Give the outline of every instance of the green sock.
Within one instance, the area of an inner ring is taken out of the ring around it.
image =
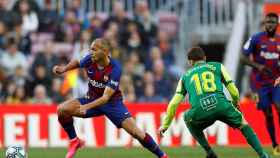
[[[214,152],[210,146],[202,130],[200,130],[190,127],[188,127],[189,130],[192,135],[198,142],[206,152],[207,154],[211,154],[214,153]]]
[[[251,146],[257,153],[261,158],[265,158],[266,156],[266,155],[258,139],[258,138],[253,130],[249,125],[246,125],[244,126],[240,129],[242,133],[245,137],[247,141]]]

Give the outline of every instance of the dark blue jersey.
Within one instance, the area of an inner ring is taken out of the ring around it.
[[[110,58],[110,62],[109,65],[103,68],[102,69],[98,68],[98,65],[92,61],[90,53],[80,60],[80,67],[85,69],[87,73],[89,81],[88,86],[88,93],[87,93],[90,98],[98,98],[102,96],[104,92],[106,86],[107,86],[115,90],[115,92],[112,96],[110,100],[111,101],[118,100],[122,99],[122,95],[120,90],[119,89],[119,85],[121,74],[121,66],[119,62],[115,60]]]
[[[261,32],[252,36],[247,42],[244,46],[243,50],[243,54],[247,56],[251,56],[253,61],[260,64],[264,65],[271,69],[272,73],[266,73],[260,72],[255,69],[254,69],[251,77],[252,77],[253,84],[257,87],[254,88],[258,89],[264,86],[271,85],[269,86],[273,85],[274,81],[280,74],[280,68],[279,64],[280,54],[280,36],[276,34],[274,38],[269,38],[266,32]]]

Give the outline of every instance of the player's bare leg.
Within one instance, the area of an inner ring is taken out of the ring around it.
[[[270,138],[272,142],[273,152],[274,155],[276,155],[280,154],[278,148],[279,150],[279,146],[276,139],[275,131],[274,120],[273,115],[272,108],[271,106],[267,108],[262,110],[264,114],[265,118],[266,127],[269,134]]]
[[[258,138],[253,130],[248,124],[248,123],[244,118],[243,116],[242,118],[242,122],[240,127],[239,128],[239,129],[242,133],[243,135],[246,139],[249,145],[256,151],[260,158],[269,158],[269,155],[266,153],[264,151],[261,145],[259,140],[258,139]]]
[[[160,158],[168,158],[168,157],[159,147],[150,135],[141,130],[137,127],[134,119],[130,117],[130,118],[125,119],[122,123],[122,128],[125,130],[132,136],[140,142],[143,146],[144,147],[156,155]]]
[[[78,149],[84,146],[85,142],[77,137],[76,132],[74,128],[73,121],[73,116],[82,117],[84,116],[79,112],[80,103],[78,100],[74,99],[73,99],[64,102],[58,106],[57,110],[58,118],[59,122],[66,132],[67,133],[70,140],[68,151],[65,158],[72,158],[75,154]]]

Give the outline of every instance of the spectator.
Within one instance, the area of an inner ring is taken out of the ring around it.
[[[162,102],[166,101],[162,96],[158,95],[155,94],[155,88],[153,84],[146,84],[144,88],[144,96],[141,96],[138,101],[141,102],[151,102],[155,103]]]
[[[1,63],[0,63],[6,71],[7,75],[11,75],[15,73],[15,70],[17,66],[21,66],[26,72],[27,67],[27,63],[26,58],[23,54],[22,52],[18,51],[17,42],[16,44],[15,39],[11,38],[10,40],[9,38],[7,45],[7,49],[3,54],[1,60],[0,58]]]
[[[4,50],[7,40],[6,36],[7,32],[6,24],[2,21],[0,21],[0,51]]]
[[[110,17],[104,22],[103,28],[107,29],[109,26],[111,22],[116,22],[118,26],[119,30],[118,31],[118,41],[119,41],[121,46],[125,47],[126,46],[127,34],[127,29],[126,27],[130,21],[127,17],[124,8],[123,3],[119,1],[115,1],[113,5],[112,13]]]
[[[144,91],[143,87],[145,87],[145,85],[150,84],[154,84],[154,76],[153,72],[149,71],[145,71],[142,79],[141,82],[140,81],[137,85],[136,83],[137,88],[135,88],[136,94],[138,97],[143,96],[144,96]]]
[[[124,75],[121,77],[120,84],[120,89],[122,93],[124,98],[123,98],[125,102],[132,102],[136,101],[136,98],[135,91],[131,77],[128,75]]]
[[[159,48],[155,46],[151,48],[150,51],[149,56],[145,61],[145,66],[146,70],[147,70],[151,71],[153,66],[154,61],[158,60],[162,60],[161,52]]]
[[[145,40],[147,43],[147,45],[154,44],[155,44],[155,41],[157,33],[157,27],[155,23],[152,18],[151,14],[148,7],[147,1],[143,0],[144,1],[138,1],[136,2],[135,15],[135,21],[140,24],[140,28],[144,29],[143,30],[144,36],[146,40]]]
[[[30,8],[30,11],[37,13],[39,13],[40,9],[38,4],[37,4],[36,0],[21,0],[17,0],[15,4],[14,5],[12,10],[13,10],[19,13],[20,11],[20,7],[22,6],[20,6],[22,2],[23,1],[28,4],[28,8]]]
[[[36,55],[31,68],[31,72],[34,77],[35,73],[35,69],[40,65],[44,65],[44,66],[46,70],[46,75],[52,77],[53,73],[52,72],[52,68],[53,66],[58,64],[59,63],[59,59],[58,58],[54,53],[54,43],[50,40],[49,40],[45,43],[44,47],[44,51],[37,54]]]
[[[141,54],[141,61],[144,61],[146,56],[145,54],[142,54],[146,52],[146,48],[147,48],[144,44],[143,46],[143,41],[142,43],[144,37],[141,37],[141,33],[138,29],[136,23],[132,22],[131,21],[127,27],[128,27],[128,35],[127,35],[128,37],[126,43],[126,47],[128,52],[130,52],[134,50],[139,51]]]
[[[173,63],[174,65],[175,60],[174,53],[169,37],[167,33],[162,31],[159,31],[158,36],[158,44],[160,50],[161,50],[163,61],[164,59],[164,64],[168,67],[172,65]]]
[[[51,99],[47,96],[46,87],[43,85],[39,84],[35,86],[34,91],[34,95],[32,99],[31,98],[31,103],[36,104],[50,104],[52,103]]]
[[[30,5],[27,0],[21,0],[19,3],[19,14],[22,19],[22,29],[23,35],[26,35],[32,32],[38,31],[37,30],[39,25],[39,21],[38,18],[37,13],[30,8]]]
[[[162,60],[156,60],[153,65],[153,69],[155,80],[155,90],[156,94],[157,94],[165,98],[165,99],[169,99],[170,95],[171,97],[172,87],[172,83],[168,76],[166,71],[165,68],[164,64]]]
[[[17,66],[15,69],[15,73],[9,76],[8,75],[8,79],[7,77],[8,81],[11,81],[17,85],[15,86],[20,86],[24,87],[26,85],[28,78],[27,80],[27,76],[26,72],[27,73],[22,66]]]
[[[32,79],[30,79],[27,83],[27,89],[31,89],[32,90],[38,85],[42,85],[47,88],[48,92],[48,94],[50,94],[51,88],[51,77],[46,75],[46,69],[44,65],[37,65],[35,68],[35,73]],[[28,96],[32,96],[33,95],[31,91],[28,91]]]
[[[129,56],[129,57],[128,61],[132,63],[133,67],[133,74],[138,75],[136,76],[141,76],[141,78],[144,72],[144,67],[142,63],[140,61],[138,53],[135,51],[133,51]]]
[[[117,39],[112,37],[113,38],[108,38],[110,42],[111,46],[111,57],[118,60],[123,63],[124,63],[125,59],[126,61],[127,55],[124,49],[120,47],[118,41],[117,43]]]
[[[45,0],[44,3],[44,7],[39,13],[39,31],[42,32],[47,32],[51,33],[56,32],[58,26],[59,20],[59,14],[58,16],[57,11],[53,8],[50,0]]]
[[[32,43],[29,35],[24,35],[22,29],[22,25],[19,21],[18,23],[15,23],[14,27],[14,31],[9,33],[10,37],[14,38],[18,46],[19,51],[23,52],[26,55],[30,55],[31,51],[31,47]]]
[[[15,14],[16,13],[7,9],[7,0],[1,0],[0,3],[0,21],[2,21],[5,25],[6,27],[7,25],[7,30],[12,30],[13,26],[14,26],[14,22],[19,21],[19,17]]]
[[[15,83],[11,81],[10,80],[4,88],[4,89],[3,93],[4,91],[3,97],[4,95],[4,100],[6,101],[8,97],[11,97],[15,94],[16,88],[17,87]]]
[[[136,90],[136,94],[138,94],[138,89],[141,89],[142,87],[141,88],[142,84],[142,77],[134,71],[135,66],[134,63],[128,60],[124,65],[124,74],[125,74],[129,75],[132,79],[133,83],[133,87],[134,86]]]
[[[90,18],[89,30],[91,30],[91,35],[93,40],[94,39],[102,37],[104,32],[104,28],[102,28],[102,21],[99,17],[95,16],[94,16]]]
[[[89,31],[90,30],[85,30],[81,32],[81,36],[79,40],[76,43],[75,41],[73,52],[73,58],[76,59],[80,59],[84,56],[89,52],[89,47],[90,43],[91,35]]]
[[[64,18],[64,24],[62,29],[65,30],[65,34],[66,36],[70,34],[72,34],[72,36],[77,37],[75,38],[79,37],[79,34],[81,30],[80,24],[76,17],[75,12],[71,10],[67,10]]]
[[[64,101],[64,97],[62,95],[60,91],[61,90],[61,86],[62,82],[60,78],[54,78],[52,81],[52,87],[50,95],[53,103],[60,103]]]
[[[75,14],[75,18],[79,20],[80,23],[84,22],[86,18],[85,13],[85,8],[81,6],[81,0],[72,0],[69,7],[69,10],[73,11]]]
[[[27,99],[25,95],[25,90],[23,86],[18,86],[15,91],[12,95],[7,96],[5,103],[15,105],[20,105],[20,103],[26,103]]]

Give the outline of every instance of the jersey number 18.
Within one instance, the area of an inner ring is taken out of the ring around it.
[[[197,95],[201,95],[204,92],[214,92],[216,90],[215,77],[213,73],[209,71],[206,71],[200,74],[196,73],[192,76],[191,81],[192,84],[193,82],[196,90]]]

